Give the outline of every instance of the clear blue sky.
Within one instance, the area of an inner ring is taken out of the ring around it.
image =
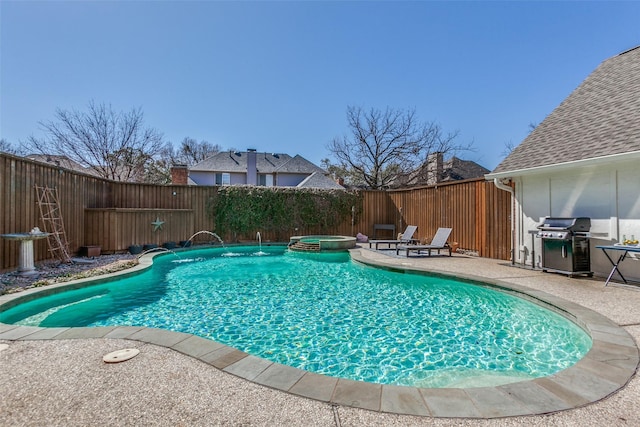
[[[528,133],[530,123],[539,123],[604,60],[640,44],[640,2],[590,1],[485,2],[441,1],[273,1],[0,1],[0,136],[15,145],[31,136],[43,136],[37,122],[53,119],[56,108],[84,110],[90,101],[109,104],[119,112],[141,107],[146,125],[162,132],[167,140],[177,145],[186,136],[231,148],[298,154],[317,164],[330,155],[326,147],[332,138],[347,133],[346,106],[405,109],[414,107],[421,121],[439,123],[445,132],[459,131],[458,143],[472,143],[476,150],[458,155],[492,169],[497,166],[509,141],[517,145]]]

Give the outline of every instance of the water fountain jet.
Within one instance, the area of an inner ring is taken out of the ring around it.
[[[206,230],[202,230],[195,233],[186,241],[184,246],[186,247],[192,240],[195,236],[202,234],[208,234],[212,236],[217,239],[220,244],[225,248],[224,243],[220,236],[214,232],[213,232]]]
[[[185,247],[191,242],[194,237],[200,234],[208,234],[215,238],[222,246],[222,247],[227,251],[221,255],[224,256],[236,256],[239,254],[228,251],[228,250],[220,236],[214,232],[213,232],[206,230],[202,230],[195,233],[186,241],[185,246]]]
[[[258,240],[259,244],[259,252],[255,253],[254,255],[262,256],[264,255],[268,255],[268,253],[262,251],[262,245],[261,236],[260,232],[257,232],[256,235],[256,239]]]
[[[154,247],[142,252],[138,255],[137,255],[136,259],[138,259],[144,255],[145,255],[152,252],[169,252],[176,256],[177,258],[181,258],[180,257],[177,253],[170,249],[168,249],[164,247]]]

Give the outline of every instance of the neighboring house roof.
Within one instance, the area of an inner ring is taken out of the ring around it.
[[[278,167],[275,172],[280,173],[318,173],[322,175],[326,174],[327,172],[299,155],[295,155],[294,157],[289,159],[289,160]],[[262,171],[260,168],[260,163],[258,160],[258,169],[261,173]]]
[[[590,75],[541,123],[532,131],[530,135],[503,160],[491,174],[498,174],[572,162],[640,151],[640,46],[606,60]]]
[[[26,158],[35,161],[52,165],[66,169],[91,175],[96,176],[100,175],[92,168],[87,168],[72,160],[65,156],[57,155],[34,154],[30,154],[24,157]]]
[[[299,184],[298,183],[297,188],[310,188],[333,189],[346,189],[340,185],[332,179],[322,173],[314,172],[306,178]]]
[[[256,153],[256,164],[258,172],[267,174],[278,173],[294,173],[311,174],[315,172],[326,173],[324,170],[298,155],[292,157],[287,154],[265,153]],[[201,171],[230,172],[228,173],[239,172],[246,173],[247,169],[247,152],[243,152],[223,151],[215,154],[189,168],[192,171]]]
[[[424,164],[406,177],[399,177],[389,186],[394,187],[402,187],[422,185],[434,185],[438,183],[455,181],[482,177],[490,171],[474,161],[460,159],[454,156],[447,160],[443,160],[443,153],[432,153]]]
[[[455,156],[444,162],[442,177],[439,182],[447,182],[482,177],[490,171],[486,168],[473,161],[460,159]]]

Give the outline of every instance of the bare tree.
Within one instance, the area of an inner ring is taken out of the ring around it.
[[[446,153],[469,148],[453,144],[458,132],[444,135],[440,126],[434,123],[422,123],[418,121],[415,110],[396,110],[388,108],[384,111],[372,108],[368,112],[359,107],[348,106],[347,111],[347,120],[352,135],[334,138],[327,148],[338,161],[338,167],[346,169],[350,175],[350,184],[363,185],[373,189],[387,188],[391,183],[406,180],[408,176],[426,172],[425,164],[430,153]]]
[[[145,171],[144,182],[152,184],[162,185],[171,184],[171,167],[173,164],[174,151],[171,143],[167,142],[160,150],[159,155],[151,162],[146,166]]]
[[[321,167],[329,173],[333,179],[344,178],[348,175],[348,170],[340,165],[333,164],[329,158],[323,158],[320,163]]]
[[[510,140],[504,144],[504,149],[501,153],[501,157],[502,155],[504,159],[505,158],[513,152],[517,146],[512,140]],[[538,124],[534,122],[530,122],[528,126],[528,131],[529,135],[531,133],[537,128]]]
[[[220,146],[216,144],[215,145],[203,140],[199,142],[193,138],[185,137],[181,143],[180,147],[176,149],[169,143],[165,144],[156,159],[145,168],[145,175],[144,182],[162,185],[171,183],[171,167],[175,165],[184,165],[191,166],[222,150]]]
[[[0,140],[0,152],[3,152],[11,154],[18,154],[19,150],[14,147],[13,146],[10,142],[3,138],[1,139]]]
[[[38,123],[46,136],[42,139],[30,137],[27,145],[31,150],[44,154],[62,155],[86,167],[92,168],[102,177],[118,181],[141,182],[145,179],[146,170],[160,153],[163,147],[162,134],[154,129],[143,127],[143,114],[140,108],[135,108],[128,112],[116,112],[109,106],[92,102],[89,103],[87,111],[68,111],[57,108],[54,121]]]
[[[362,178],[360,174],[356,173],[356,171],[343,161],[338,164],[333,164],[330,158],[323,158],[320,163],[321,167],[329,173],[334,180],[342,179],[347,186],[367,188],[368,187]]]
[[[174,156],[173,161],[174,164],[185,164],[191,166],[221,151],[222,147],[217,144],[212,144],[204,140],[199,142],[195,138],[185,137],[182,141]]]
[[[510,140],[504,144],[504,148],[502,152],[500,153],[503,158],[505,158],[513,152],[513,151],[516,147],[512,140]]]

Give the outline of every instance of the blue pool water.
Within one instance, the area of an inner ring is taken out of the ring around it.
[[[155,257],[153,268],[132,277],[36,299],[0,313],[0,322],[49,327],[129,325],[153,327],[193,334],[214,340],[265,359],[321,374],[369,382],[424,387],[463,387],[498,384],[550,375],[572,365],[586,354],[592,344],[589,336],[577,326],[560,315],[519,298],[481,286],[445,278],[416,274],[404,274],[363,266],[351,261],[348,253],[306,254],[289,252],[283,247],[263,247],[259,257],[255,246],[242,248],[197,250]]]

